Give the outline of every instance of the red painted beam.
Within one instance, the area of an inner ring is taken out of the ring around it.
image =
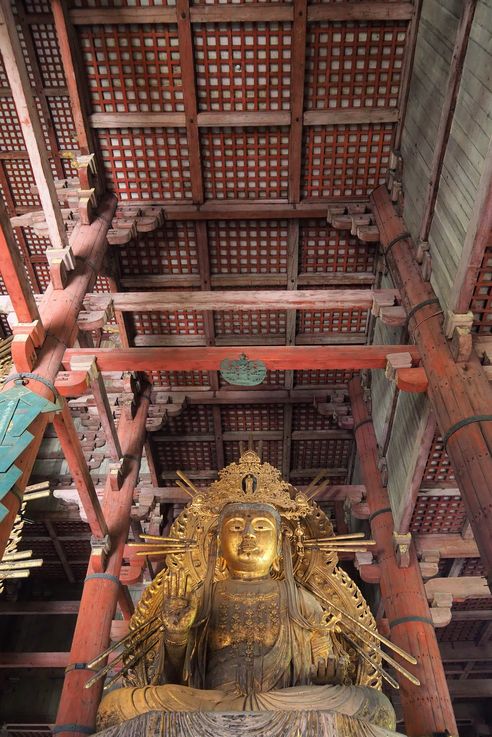
[[[75,356],[96,356],[99,371],[203,370],[218,370],[223,359],[238,359],[241,353],[246,353],[248,359],[263,361],[270,370],[333,369],[367,369],[386,368],[386,355],[394,353],[410,353],[413,362],[417,364],[421,358],[418,349],[412,345],[374,345],[340,346],[284,346],[272,347],[254,346],[238,347],[160,348],[100,349],[84,349],[76,348],[66,350],[63,360],[64,367],[70,370],[70,359]]]
[[[71,239],[71,245],[76,261],[76,267],[70,276],[70,280],[64,290],[54,290],[50,283],[43,296],[39,309],[41,320],[47,336],[37,355],[37,360],[33,371],[50,382],[54,382],[60,367],[65,349],[74,344],[78,331],[76,321],[86,293],[93,288],[98,274],[107,245],[106,235],[116,208],[116,198],[110,194],[101,203],[97,216],[90,225],[77,227]],[[40,415],[28,429],[34,436],[34,440],[16,462],[17,466],[22,469],[23,474],[17,483],[17,492],[22,493],[29,479],[48,419],[48,415]],[[9,512],[0,525],[0,556],[4,551],[14,520],[19,508],[19,501],[16,495],[10,493],[1,501]],[[45,383],[30,378],[26,383],[29,389],[53,401],[53,393]]]
[[[150,399],[150,389],[148,385],[139,399],[135,415],[132,420],[130,407],[125,407],[118,428],[118,433],[125,460],[124,464],[125,474],[120,488],[108,475],[103,500],[103,512],[108,525],[111,542],[111,549],[104,571],[100,571],[100,563],[95,556],[91,556],[85,581],[68,664],[87,663],[108,646],[112,622],[121,590],[120,579],[124,549],[130,526],[130,513],[146,435],[145,427]],[[94,673],[88,669],[72,668],[66,673],[57,718],[57,729],[59,737],[82,737],[89,730],[94,731],[96,714],[102,691],[102,680],[88,690],[83,687]],[[73,729],[74,724],[81,728],[79,732]]]
[[[371,533],[376,542],[374,553],[379,565],[381,595],[393,642],[417,658],[417,665],[404,666],[420,679],[421,686],[416,686],[400,676],[400,695],[405,721],[405,733],[412,737],[448,732],[453,735],[458,734],[448,688],[415,549],[411,546],[410,563],[407,568],[400,568],[396,559],[393,542],[394,523],[387,489],[382,485],[378,462],[378,449],[374,428],[364,401],[360,379],[355,378],[348,384],[355,426],[355,434],[362,479],[366,487],[367,501],[371,515]]]
[[[385,249],[392,243],[386,258],[395,286],[399,289],[403,306],[410,317],[408,326],[422,357],[422,364],[429,382],[427,391],[441,434],[447,438],[447,449],[470,523],[479,549],[489,583],[492,587],[492,491],[490,480],[492,476],[492,421],[492,390],[483,368],[474,352],[466,362],[455,362],[442,328],[442,311],[433,289],[429,283],[424,281],[415,259],[411,239],[405,236],[407,228],[403,220],[398,216],[385,188],[381,186],[371,194],[372,207],[380,233],[381,243]]]

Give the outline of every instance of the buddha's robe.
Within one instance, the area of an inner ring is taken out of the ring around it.
[[[311,630],[290,618],[287,605],[287,591],[285,582],[271,579],[253,582],[228,579],[214,585],[210,614],[204,618],[198,613],[198,626],[192,628],[186,650],[182,652],[181,683],[165,683],[177,659],[176,646],[163,641],[158,679],[162,683],[141,688],[123,688],[110,692],[101,703],[98,715],[98,728],[102,729],[151,711],[252,711],[329,710],[363,719],[373,724],[394,730],[395,720],[393,708],[385,696],[375,689],[339,684],[312,685],[310,678],[312,665],[331,654],[338,656],[337,641],[319,627],[324,612],[314,596],[298,586],[297,593],[300,613],[312,626]]]

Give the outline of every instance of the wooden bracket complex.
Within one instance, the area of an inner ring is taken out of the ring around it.
[[[335,205],[328,207],[327,217],[327,221],[335,230],[348,230],[361,241],[379,243],[380,236],[378,227],[376,225],[367,203],[356,203],[345,206]]]
[[[81,331],[88,332],[103,328],[106,323],[112,318],[114,313],[113,302],[111,295],[107,293],[103,300],[99,299],[95,310],[91,304],[90,295],[84,299],[83,308],[79,314],[77,320],[78,327]]]
[[[30,372],[34,368],[37,358],[36,353],[36,349],[41,347],[45,338],[45,332],[40,320],[36,320],[31,323],[19,323],[13,327],[13,332],[14,336],[11,346],[11,353],[13,362],[17,371],[22,372]]]
[[[111,542],[109,534],[106,534],[103,538],[99,538],[93,535],[90,540],[91,548],[91,562],[94,572],[101,573],[106,569],[107,559],[111,549]]]
[[[64,289],[68,281],[68,275],[75,267],[75,259],[71,247],[67,246],[66,248],[60,249],[46,249],[46,255],[50,269],[50,276],[52,285],[55,290],[60,290]]]
[[[374,290],[373,295],[373,304],[371,310],[372,314],[379,319],[385,324],[392,327],[401,327],[405,325],[406,319],[406,313],[404,308],[398,303],[399,297],[399,290]]]
[[[398,533],[394,530],[393,535],[393,541],[396,559],[400,568],[407,568],[410,563],[410,557],[411,533]]]
[[[400,353],[398,354],[388,354],[385,373],[387,379],[395,382],[398,389],[412,393],[420,393],[427,391],[428,381],[425,370],[421,367],[412,367],[412,358],[410,354]]]
[[[474,316],[471,311],[462,314],[458,314],[448,310],[445,317],[444,330],[446,336],[450,341],[450,349],[455,361],[460,362],[468,361],[473,347],[471,331],[473,324]]]
[[[432,260],[429,243],[426,241],[420,241],[417,246],[416,251],[416,260],[420,267],[422,278],[425,282],[430,282],[432,274]]]

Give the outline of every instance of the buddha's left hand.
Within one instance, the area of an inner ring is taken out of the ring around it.
[[[310,682],[315,685],[336,684],[343,684],[346,676],[347,666],[346,658],[338,658],[334,655],[330,655],[326,658],[319,658],[316,664],[312,664],[310,671]]]

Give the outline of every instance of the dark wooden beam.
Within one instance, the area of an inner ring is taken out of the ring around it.
[[[456,35],[450,69],[445,89],[444,98],[430,169],[430,176],[425,199],[425,206],[419,234],[420,241],[427,241],[432,223],[442,170],[456,105],[470,32],[473,21],[477,0],[465,0]]]
[[[388,355],[394,353],[409,353],[413,362],[419,362],[420,354],[417,348],[411,345],[362,345],[360,346],[283,346],[273,347],[251,346],[234,349],[214,346],[203,348],[135,348],[115,350],[111,348],[85,349],[70,348],[65,351],[63,362],[65,369],[70,369],[70,361],[73,356],[95,355],[99,369],[103,371],[201,370],[218,370],[222,359],[239,358],[241,353],[246,353],[250,360],[263,360],[270,370],[307,369],[342,369],[385,368]]]
[[[78,614],[79,601],[18,601],[14,602],[4,601],[0,601],[0,615],[13,615],[17,616],[28,615],[68,615]]]
[[[436,429],[436,421],[433,413],[429,411],[425,422],[420,422],[417,436],[414,442],[416,453],[412,475],[402,494],[404,501],[399,515],[399,519],[396,524],[398,533],[404,534],[409,531],[412,518],[419,492],[421,488],[425,470],[429,457]]]
[[[474,679],[460,680],[450,679],[448,683],[450,694],[453,699],[463,698],[464,699],[488,699],[492,698],[492,679]]]
[[[449,662],[467,662],[469,661],[480,662],[492,660],[492,644],[478,646],[473,642],[441,642],[439,646],[440,647],[441,657],[444,663]]]
[[[176,14],[178,33],[180,64],[182,80],[183,100],[185,113],[192,195],[194,204],[201,204],[204,199],[204,194],[199,134],[197,120],[197,98],[195,74],[195,66],[192,37],[189,0],[176,0]]]
[[[354,196],[352,197],[336,197],[328,198],[315,202],[302,201],[298,204],[293,204],[286,202],[258,200],[238,201],[208,201],[202,205],[184,204],[171,205],[165,201],[153,200],[153,205],[162,206],[165,211],[165,219],[170,221],[179,220],[263,219],[306,218],[317,218],[326,220],[327,211],[330,204],[342,205],[367,203],[367,197]],[[148,201],[131,200],[133,205],[148,205]]]
[[[393,147],[394,151],[399,151],[406,117],[406,113],[410,91],[410,85],[412,76],[416,46],[423,0],[414,0],[413,7],[413,13],[407,30],[403,65],[398,103],[398,121],[394,132]]]
[[[309,7],[308,16],[308,22],[321,21],[372,21],[411,20],[413,12],[413,4],[410,2],[373,2],[370,0],[362,0],[359,2],[342,2],[321,4],[314,4]]]
[[[132,277],[124,277],[120,280],[123,287],[130,289],[167,289],[186,288],[200,286],[200,276],[191,274],[177,275],[160,274],[152,275],[139,274]],[[375,283],[375,276],[374,272],[320,273],[311,272],[298,274],[298,285],[306,287],[317,285],[324,287],[342,286],[357,287],[370,286]],[[286,287],[288,282],[288,275],[280,273],[272,273],[268,274],[215,274],[210,277],[211,287],[217,290],[224,287],[237,287],[241,286],[260,289],[266,286],[270,287],[275,286]],[[224,214],[224,219],[233,219]]]
[[[414,538],[417,551],[421,556],[427,552],[438,550],[441,558],[474,558],[479,557],[478,548],[474,539],[464,539],[460,534],[428,534],[424,535],[415,535]]]
[[[480,610],[452,610],[452,621],[457,622],[475,622],[479,621],[488,622],[492,621],[492,609],[486,610],[478,609]]]
[[[490,242],[490,235],[492,231],[492,140],[491,138],[483,167],[477,194],[475,198],[471,217],[466,232],[465,240],[459,264],[451,291],[453,301],[451,308],[458,313],[465,313],[470,307],[471,302],[485,251]]]
[[[68,464],[72,476],[75,482],[82,504],[93,534],[100,538],[108,534],[108,529],[101,505],[97,496],[92,478],[83,453],[70,411],[65,401],[63,399],[61,412],[53,414],[53,424],[62,448],[63,454]]]
[[[59,539],[57,537],[55,529],[51,521],[46,520],[44,523],[52,542],[66,576],[70,583],[75,583],[75,577],[72,569],[68,561],[64,550]]]
[[[289,160],[288,179],[289,201],[293,203],[299,203],[301,195],[303,121],[306,51],[307,15],[308,9],[306,0],[294,0],[293,6],[291,77],[290,83],[291,97],[291,115],[289,135]]]
[[[355,3],[347,1],[324,5],[314,5],[309,8],[308,20],[311,22],[323,20],[329,21],[408,20],[412,17],[412,4],[408,2],[373,2],[367,0]],[[192,23],[223,22],[270,22],[275,21],[286,22],[294,20],[294,13],[291,5],[267,2],[260,5],[250,5],[246,4],[217,6],[211,5],[196,6],[191,9],[191,19]],[[74,25],[111,24],[115,23],[132,24],[176,23],[177,19],[176,9],[172,7],[157,8],[149,7],[134,8],[96,9],[72,9],[69,14]]]
[[[64,669],[69,663],[69,652],[14,652],[10,653],[6,652],[0,652],[0,669],[6,669],[29,668],[57,668]]]

